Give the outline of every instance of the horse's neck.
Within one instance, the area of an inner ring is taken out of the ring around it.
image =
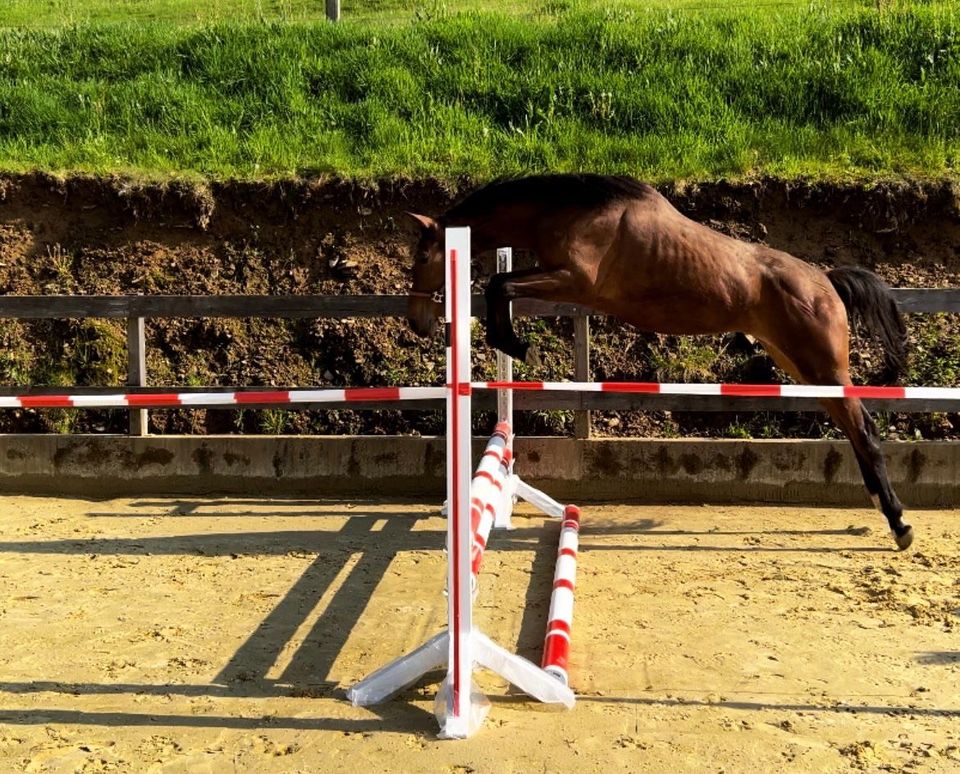
[[[503,247],[511,247],[523,249],[533,249],[536,232],[536,218],[534,213],[526,208],[509,210],[499,209],[487,214],[470,218],[465,222],[456,224],[470,227],[473,247],[477,252]]]

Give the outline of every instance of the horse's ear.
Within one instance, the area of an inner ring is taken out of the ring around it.
[[[440,228],[438,222],[428,216],[423,215],[407,211],[406,214],[417,222],[426,231],[439,232]]]

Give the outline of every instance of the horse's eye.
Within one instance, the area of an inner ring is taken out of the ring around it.
[[[426,254],[422,255],[421,255],[416,258],[416,263],[422,265],[426,264],[428,261],[428,257]]]

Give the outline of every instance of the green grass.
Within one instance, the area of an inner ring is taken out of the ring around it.
[[[550,1],[529,17],[489,14],[452,14],[442,6],[416,20],[392,24],[234,21],[214,24],[106,23],[0,30],[0,169],[111,172],[151,176],[180,175],[267,177],[326,173],[365,178],[387,175],[490,176],[550,169],[627,172],[652,180],[767,174],[828,176],[951,175],[960,156],[960,6],[956,3],[905,3],[880,11],[857,4],[741,7],[730,10],[642,10]],[[154,9],[158,18],[187,13],[179,0],[114,3],[46,3],[53,8],[105,9]],[[263,16],[292,18],[319,3],[259,3]],[[240,3],[232,18],[258,18],[257,2]],[[8,24],[27,0],[14,0],[0,15]],[[383,3],[385,18],[407,5]],[[213,19],[226,3],[208,4]]]
[[[4,0],[0,8],[0,26],[21,27],[48,27],[91,23],[160,22],[167,24],[190,25],[230,22],[306,22],[326,19],[325,0],[160,0]],[[341,0],[341,18],[346,21],[374,22],[378,24],[399,24],[480,12],[494,12],[527,19],[536,19],[576,11],[596,11],[615,14],[627,11],[670,10],[700,13],[726,7],[738,11],[758,5],[763,9],[803,8],[809,5],[809,0],[769,0],[756,4],[742,0],[733,4],[719,0],[538,0],[522,3],[510,0]],[[876,3],[866,0],[833,0],[833,7],[873,7]]]

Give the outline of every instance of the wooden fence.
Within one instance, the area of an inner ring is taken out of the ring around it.
[[[145,319],[194,317],[273,318],[283,319],[318,318],[402,317],[406,311],[407,296],[353,295],[317,296],[217,296],[8,296],[0,298],[0,318],[43,319],[113,318],[127,320],[128,368],[128,391],[157,393],[256,390],[263,387],[148,387],[146,368]],[[518,410],[549,409],[572,409],[576,412],[575,435],[586,438],[590,433],[589,410],[757,411],[768,410],[798,411],[821,410],[815,399],[730,398],[723,396],[700,396],[582,393],[519,392],[514,399]],[[572,304],[559,304],[520,300],[513,304],[516,317],[572,317],[574,321],[574,360],[576,381],[591,381],[589,310]],[[942,289],[894,289],[901,311],[908,313],[960,312],[960,288]],[[907,413],[957,410],[954,402],[931,399],[914,401],[871,401],[871,408]],[[0,387],[1,395],[64,393],[64,387]],[[147,434],[147,410],[130,408],[130,434]],[[69,387],[72,394],[104,394],[117,392],[116,387]],[[440,408],[441,401],[404,402],[404,409]],[[494,409],[494,396],[480,394],[476,402],[479,409]],[[482,296],[473,296],[473,314],[483,317],[484,301]],[[397,403],[364,403],[365,409],[397,408]],[[297,408],[336,408],[340,404],[298,404]]]

